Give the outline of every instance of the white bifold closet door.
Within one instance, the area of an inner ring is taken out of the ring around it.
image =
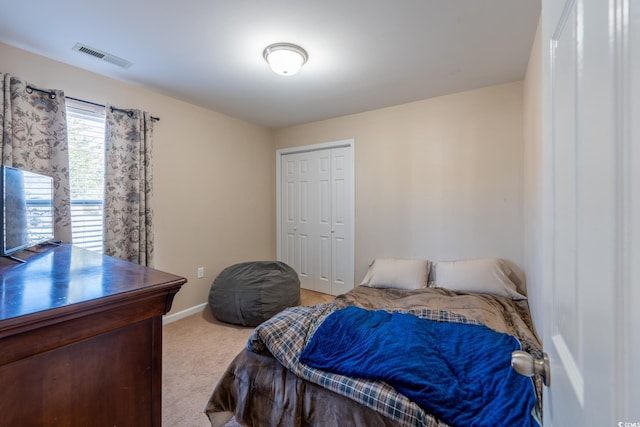
[[[300,277],[302,287],[314,291],[337,295],[353,288],[353,222],[352,218],[353,204],[353,173],[352,146],[290,153],[281,155],[280,178],[280,259],[294,268]]]

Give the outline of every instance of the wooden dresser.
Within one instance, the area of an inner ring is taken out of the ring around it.
[[[67,245],[45,249],[38,253],[19,253],[28,261],[22,264],[0,257],[0,425],[26,427],[34,426],[69,427],[128,426],[161,426],[162,333],[162,315],[169,311],[174,297],[187,279]]]

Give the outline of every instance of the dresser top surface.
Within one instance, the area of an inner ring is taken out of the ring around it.
[[[138,293],[155,288],[181,285],[187,280],[181,277],[69,245],[62,245],[45,249],[41,253],[30,254],[25,263],[17,263],[13,260],[3,259],[0,265],[0,322],[49,310],[61,309],[69,306],[103,300],[131,293]]]

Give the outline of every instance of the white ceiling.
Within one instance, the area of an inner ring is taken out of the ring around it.
[[[21,0],[3,2],[0,18],[0,41],[16,47],[245,120],[272,128],[278,128],[401,104],[431,97],[523,79],[540,12],[540,0],[126,0],[105,0],[97,2],[84,0]],[[287,78],[271,72],[262,56],[263,48],[274,42],[299,43],[309,54],[309,60],[299,74]],[[133,66],[126,70],[71,49],[77,41],[133,62]]]

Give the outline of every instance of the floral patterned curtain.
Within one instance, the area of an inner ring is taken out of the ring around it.
[[[154,239],[152,223],[153,218],[152,201],[152,149],[153,123],[150,114],[137,110],[124,111],[107,105],[106,114],[106,150],[104,224],[104,248],[105,254],[147,266],[153,266],[153,251]]]
[[[54,226],[55,238],[67,242],[71,242],[71,224],[69,178],[69,165],[65,102],[64,93],[60,90],[39,90],[22,79],[0,72],[0,88],[2,95],[0,102],[0,123],[2,154],[2,164],[54,177]]]

